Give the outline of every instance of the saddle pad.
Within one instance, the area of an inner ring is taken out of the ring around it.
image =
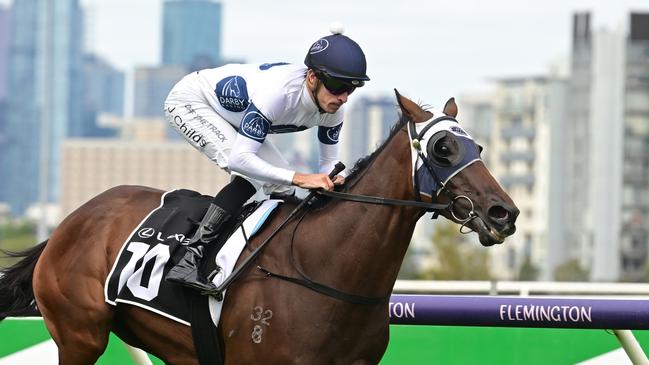
[[[246,236],[249,238],[258,232],[274,209],[277,207],[282,200],[265,200],[258,209],[245,220],[241,227],[232,234],[219,252],[216,257],[216,263],[221,269],[212,281],[217,286],[224,282],[227,277],[231,274],[238,259],[246,244]],[[215,326],[219,323],[222,306],[224,301],[217,301],[214,297],[209,296],[209,305],[210,313]]]
[[[105,301],[113,306],[119,303],[130,304],[151,311],[185,325],[190,325],[189,299],[185,295],[185,289],[180,285],[166,282],[164,278],[173,265],[170,259],[171,254],[178,245],[189,239],[197,227],[194,222],[200,221],[213,198],[188,190],[175,190],[162,195],[160,206],[149,213],[125,241],[108,276],[104,287]],[[265,223],[259,219],[265,220],[280,201],[263,201],[255,213],[244,222],[243,227],[252,227],[252,229],[246,228],[246,234],[249,238]],[[222,271],[230,273],[245,244],[237,251],[228,248],[228,254],[223,253],[221,259],[217,258],[217,262],[225,264]],[[233,236],[242,236],[240,227]],[[222,251],[231,246],[227,241]],[[267,214],[257,214],[264,210]],[[250,223],[255,217],[257,221]],[[231,266],[228,270],[227,265]]]

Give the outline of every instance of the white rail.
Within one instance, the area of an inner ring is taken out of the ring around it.
[[[535,282],[501,281],[432,281],[410,280],[397,280],[393,293],[398,294],[459,294],[518,295],[522,296],[535,295],[545,295],[562,296],[566,295],[577,296],[649,296],[649,284],[641,283],[603,283],[581,282]]]

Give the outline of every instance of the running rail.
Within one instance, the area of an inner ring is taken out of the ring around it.
[[[630,330],[632,329],[645,330],[649,329],[649,300],[639,299],[588,299],[488,296],[401,295],[392,295],[389,305],[390,324],[462,326],[556,328],[603,329],[613,330],[618,340],[634,365],[649,364],[647,357]]]
[[[613,331],[633,365],[649,364],[647,357],[630,330],[649,330],[649,300],[639,299],[587,299],[491,296],[406,295],[396,294],[391,296],[389,305],[390,323],[394,325],[429,325],[462,326],[513,327],[552,328],[606,329]],[[142,350],[128,347],[129,351],[138,365],[151,363]]]

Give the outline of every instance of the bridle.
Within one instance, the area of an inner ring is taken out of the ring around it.
[[[434,117],[430,118],[420,132],[417,132],[415,123],[409,119],[407,126],[409,135],[411,142],[411,147],[416,154],[417,159],[413,164],[413,179],[417,200],[421,201],[419,174],[415,171],[419,161],[421,161],[438,187],[436,194],[438,195],[443,192],[447,197],[450,202],[446,209],[454,220],[461,224],[460,228],[460,232],[469,234],[472,230],[465,231],[463,230],[473,219],[478,218],[473,201],[468,196],[455,194],[446,187],[446,184],[451,178],[470,165],[473,161],[458,167],[444,182],[435,171],[433,164],[434,164],[428,156],[424,155],[421,142],[427,138],[426,133],[434,126],[438,123],[446,120],[459,123],[453,116],[443,115],[436,118]],[[470,209],[466,217],[462,218],[456,214],[455,204],[463,198],[469,203]],[[439,211],[433,212],[433,220],[439,215]],[[428,144],[432,141],[428,140]]]
[[[338,199],[369,204],[416,207],[433,214],[432,218],[436,219],[442,211],[447,211],[451,217],[460,224],[460,232],[465,234],[473,231],[469,228],[468,232],[465,228],[472,220],[479,217],[475,210],[475,206],[473,202],[468,196],[455,194],[446,188],[446,183],[452,177],[467,167],[470,163],[457,168],[449,178],[443,181],[435,171],[434,162],[426,156],[422,148],[422,141],[426,141],[430,138],[426,134],[433,126],[442,121],[448,120],[457,123],[456,119],[450,116],[445,115],[435,118],[430,118],[425,126],[418,133],[416,125],[412,120],[407,120],[407,132],[411,141],[410,145],[413,153],[413,181],[415,190],[416,200],[405,200],[355,194],[345,192],[329,191],[322,189],[318,190],[317,194]],[[420,161],[439,188],[434,193],[439,196],[442,192],[448,199],[450,203],[436,203],[424,202],[421,197],[420,186],[420,174],[415,171]],[[455,209],[457,202],[465,199],[471,208],[464,218],[459,215]]]

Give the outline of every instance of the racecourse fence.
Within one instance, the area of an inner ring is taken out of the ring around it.
[[[633,364],[649,364],[646,356],[631,330],[649,330],[649,284],[574,283],[532,282],[446,281],[427,282],[423,281],[397,281],[389,306],[390,321],[397,336],[390,341],[398,340],[398,334],[426,331],[444,332],[443,336],[454,335],[461,331],[462,336],[467,336],[474,331],[485,334],[499,333],[498,339],[502,341],[506,334],[522,330],[526,334],[534,328],[546,328],[546,331],[528,333],[534,337],[541,333],[562,338],[564,333],[575,338],[586,337],[584,347],[592,348],[592,339],[599,339],[600,335],[587,330],[565,331],[556,329],[564,328],[577,329],[606,329],[615,335]],[[152,364],[145,353],[138,349],[127,347],[128,355],[136,364]],[[638,332],[638,337],[647,341],[646,332]],[[467,341],[466,337],[454,337],[456,342]],[[569,346],[564,350],[568,353],[575,351],[575,347]],[[509,329],[495,327],[518,327]],[[423,341],[431,337],[421,337]],[[519,347],[517,352],[524,351]],[[52,361],[56,358],[53,352]]]
[[[649,284],[525,282],[483,282],[479,281],[455,282],[398,281],[390,301],[390,324],[503,327],[550,328],[606,329],[615,334],[633,364],[649,364],[649,360],[630,330],[649,330]],[[429,295],[434,293],[471,294],[490,294],[488,295]],[[546,296],[567,295],[582,296],[577,298],[555,297]],[[519,296],[499,296],[504,293],[509,294],[519,294]],[[398,294],[403,292],[427,294]],[[540,297],[528,297],[533,294]],[[598,298],[586,298],[591,296]]]

